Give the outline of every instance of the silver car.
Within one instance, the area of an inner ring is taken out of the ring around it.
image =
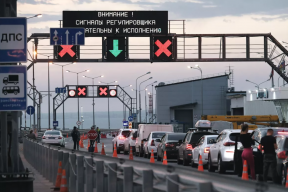
[[[172,132],[155,131],[154,131],[152,132],[148,135],[147,140],[144,145],[144,153],[143,157],[146,158],[146,157],[149,158],[151,157],[151,152],[153,148],[154,154],[155,156],[157,152],[157,147],[160,142],[162,137],[167,133],[171,133]]]
[[[203,135],[196,144],[196,146],[192,151],[191,165],[192,167],[196,167],[197,164],[199,164],[199,158],[201,154],[203,165],[205,166],[208,162],[208,154],[210,150],[210,146],[215,143],[216,139],[217,139],[218,135]]]
[[[42,141],[43,143],[59,145],[63,147],[65,147],[65,138],[63,136],[61,131],[55,130],[47,130],[42,137]]]

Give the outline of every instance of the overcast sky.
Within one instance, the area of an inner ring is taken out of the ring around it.
[[[50,28],[59,27],[59,22],[62,18],[62,10],[69,10],[169,10],[169,20],[186,20],[185,25],[185,30],[186,34],[232,33],[270,33],[280,42],[284,41],[288,42],[288,0],[282,0],[174,0],[110,0],[112,1],[88,0],[18,0],[18,16],[23,16],[27,17],[37,14],[43,14],[43,18],[34,18],[28,20],[28,33],[48,33]],[[149,71],[154,79],[143,84],[143,88],[153,81],[164,82],[195,77],[200,75],[199,71],[195,70],[188,70],[186,65],[194,65],[197,63],[179,63],[172,62],[168,63],[79,63],[65,68],[74,71],[80,71],[86,69],[90,69],[90,73],[84,74],[91,77],[102,75],[106,76],[102,80],[106,82],[117,80],[121,86],[127,86],[131,83],[135,89],[135,80],[139,76]],[[229,65],[234,69],[234,86],[237,91],[243,90],[254,89],[254,85],[244,81],[248,79],[253,82],[260,83],[268,79],[271,69],[268,64],[261,62],[249,63],[251,62],[234,63],[198,63],[202,69],[204,76],[223,72],[227,70]],[[35,66],[35,78],[36,86],[39,91],[47,91],[47,63],[37,63]],[[55,66],[50,66],[51,82],[51,90],[62,85],[61,72],[61,67]],[[102,99],[96,99],[96,111],[107,111],[107,101]],[[138,45],[148,45],[150,41],[146,38],[132,38],[129,44]],[[84,107],[84,111],[92,111],[92,100],[88,99],[82,99],[80,105]],[[77,111],[76,100],[68,99],[65,107],[72,112]],[[116,99],[111,99],[110,110],[122,110],[122,104]],[[76,75],[65,73],[65,84],[76,84]],[[100,43],[100,38],[86,38],[86,44],[94,45]],[[80,84],[91,84],[91,79],[85,79],[80,76],[79,79]],[[209,39],[202,40],[209,44],[219,43],[219,39]],[[47,98],[43,99],[42,112],[47,112]],[[255,44],[262,43],[263,39],[256,38],[250,43]],[[232,39],[227,41],[244,44],[245,40],[236,40]],[[32,70],[30,69],[28,73],[28,79],[32,84]],[[271,87],[271,81],[263,84],[264,87]],[[128,88],[127,91],[135,98],[135,93]],[[278,75],[275,75],[275,84],[278,85]],[[171,32],[182,33],[182,31],[176,29]],[[138,58],[142,56],[134,53],[133,57]],[[193,41],[187,40],[187,44],[193,45]],[[42,41],[41,44],[48,45],[48,42]],[[29,44],[29,50],[33,47]],[[150,78],[147,76],[140,79]],[[240,46],[235,48],[244,48]]]

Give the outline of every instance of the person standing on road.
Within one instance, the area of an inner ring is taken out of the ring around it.
[[[264,150],[264,154],[263,163],[264,164],[263,169],[263,181],[267,182],[267,177],[269,169],[270,166],[273,174],[273,180],[275,183],[277,178],[276,165],[277,165],[276,154],[275,150],[278,148],[275,137],[273,135],[273,129],[268,129],[267,131],[267,135],[263,137],[262,138],[260,144],[260,149],[262,149]]]
[[[255,166],[254,161],[253,151],[251,147],[253,144],[254,146],[254,142],[251,137],[251,136],[248,132],[248,125],[246,124],[242,124],[241,129],[240,137],[240,141],[242,144],[244,148],[242,155],[242,159],[243,165],[245,160],[247,161],[247,165],[249,166],[252,179],[255,180],[256,180],[255,170]]]
[[[34,133],[33,134],[33,130],[30,130],[29,134],[27,136],[28,138],[36,140],[36,137]]]
[[[96,130],[98,135],[97,139],[97,143],[100,143],[101,132],[98,126]]]
[[[78,131],[76,126],[75,125],[71,134],[74,144],[73,148],[75,151],[77,146],[77,150],[79,150],[79,146],[80,132]]]

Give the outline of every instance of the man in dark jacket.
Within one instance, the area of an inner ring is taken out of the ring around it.
[[[34,133],[33,134],[33,130],[30,130],[30,132],[27,136],[28,138],[36,140],[36,137]]]
[[[73,149],[76,150],[76,146],[77,146],[77,150],[79,150],[79,145],[80,137],[80,133],[75,125],[71,134],[74,144],[74,145]]]
[[[100,129],[98,128],[100,127],[97,127],[97,131],[96,129],[98,135],[97,139],[97,143],[100,143],[101,133]]]

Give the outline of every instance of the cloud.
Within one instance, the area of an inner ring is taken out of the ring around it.
[[[214,5],[204,5],[201,7],[206,8],[214,8],[218,6]]]
[[[284,15],[277,16],[273,16],[267,17],[269,16],[263,17],[258,17],[260,16],[256,17],[252,17],[252,19],[256,21],[260,21],[269,22],[277,20],[280,21],[284,22],[282,21],[287,21],[288,19],[288,14],[284,14]]]

